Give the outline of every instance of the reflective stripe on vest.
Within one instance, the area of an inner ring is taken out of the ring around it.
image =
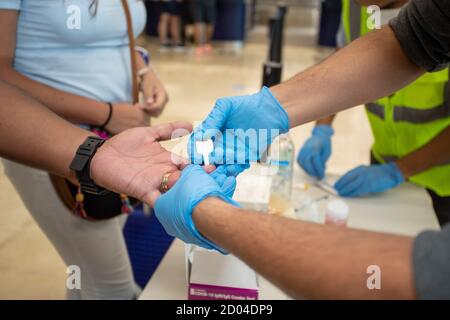
[[[450,104],[447,100],[445,103],[441,105],[434,108],[428,109],[419,109],[403,106],[395,106],[393,113],[393,120],[396,122],[402,122],[400,121],[416,124],[421,124],[433,121],[450,117]],[[385,120],[385,109],[382,105],[375,103],[370,103],[366,105],[366,110],[384,120]]]
[[[417,124],[421,124],[445,118],[450,117],[450,103],[445,103],[437,107],[430,109],[418,109],[402,106],[396,106],[394,109],[393,120],[397,122],[402,121]]]
[[[353,0],[342,0],[342,11],[341,20],[344,25],[345,37],[347,44],[355,40],[360,37],[362,33],[366,33],[368,31],[366,26],[367,14],[366,10],[362,10],[362,8],[366,8],[358,4]]]
[[[381,105],[376,103],[370,103],[366,104],[366,109],[369,113],[370,112],[375,115],[384,120],[385,118],[385,110],[384,106]]]
[[[353,1],[350,1],[350,20],[351,18],[350,25],[350,41],[353,41],[360,37],[361,31],[361,6],[357,4]]]
[[[384,155],[380,157],[384,158],[383,159],[385,163],[392,162],[394,162],[400,158],[396,156],[386,156]],[[450,165],[450,161],[447,162],[442,164],[443,165]]]
[[[393,113],[393,122],[407,122],[413,124],[422,124],[450,117],[450,83],[448,80],[444,89],[444,99],[443,103],[433,108],[421,109],[405,106],[394,106]],[[375,102],[366,104],[366,110],[371,113],[377,116],[383,120],[385,120],[385,107],[378,103]]]

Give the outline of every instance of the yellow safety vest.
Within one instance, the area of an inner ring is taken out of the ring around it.
[[[389,96],[380,99],[375,102],[366,105],[366,110],[371,126],[375,141],[372,150],[374,157],[381,163],[403,157],[425,145],[450,125],[450,95],[449,70],[447,69],[438,72],[425,74],[409,85]],[[366,7],[358,5],[352,0],[343,0],[342,22],[344,27],[347,43],[370,31],[367,26],[367,20],[368,16]],[[437,166],[410,177],[409,181],[432,190],[441,196],[450,196],[450,163],[445,165]]]

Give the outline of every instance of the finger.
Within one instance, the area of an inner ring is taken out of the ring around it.
[[[164,103],[164,101],[159,101],[156,95],[154,97],[150,99],[150,98],[145,101],[145,103],[146,111],[152,113],[152,114],[156,114],[157,112],[161,112],[162,107]]]
[[[213,177],[217,184],[221,187],[222,187],[227,177],[225,174],[214,174],[216,175],[211,174],[211,177]]]
[[[168,184],[167,182],[168,189],[172,188],[173,184],[174,186],[176,182],[177,182],[181,175],[181,171],[176,171],[171,173],[168,179]]]
[[[324,165],[319,155],[316,155],[312,157],[312,164],[315,169],[317,176],[319,179],[323,179],[325,170]]]
[[[192,131],[192,125],[188,122],[182,121],[173,122],[157,125],[150,128],[152,132],[153,137],[158,141],[162,141],[171,139],[178,138],[183,135],[186,135]]]
[[[226,196],[231,198],[233,195],[236,188],[237,183],[236,178],[232,176],[227,176],[221,187],[222,191]]]
[[[151,207],[153,208],[155,204],[157,199],[161,196],[161,194],[159,190],[152,190],[146,195],[145,195],[143,199],[145,203],[146,203]]]
[[[207,166],[203,166],[203,168],[205,171],[205,172],[209,174],[215,171],[217,171],[218,167],[217,169],[215,165],[205,165]]]
[[[323,163],[325,164],[329,158],[331,154],[331,146],[325,146],[325,147],[321,149],[320,156]]]
[[[342,188],[343,186],[348,184],[355,179],[356,179],[359,173],[360,169],[359,168],[361,167],[358,167],[348,172],[337,181],[334,186],[337,190]]]
[[[341,187],[342,188],[336,189],[339,195],[342,196],[346,197],[348,196],[355,195],[360,192],[358,192],[363,183],[363,179],[357,178],[346,184]]]
[[[164,106],[166,102],[166,93],[163,91],[156,91],[155,95],[154,96],[154,107],[159,108],[157,109],[162,109]]]
[[[368,193],[363,191],[363,190],[359,188],[355,188],[353,191],[349,192],[344,196],[342,197],[347,197],[352,198],[357,197],[361,197],[368,194]]]
[[[218,175],[223,174],[225,175],[227,171],[225,166],[218,166],[215,170],[210,173],[211,176],[214,177]]]
[[[142,88],[142,94],[143,92],[145,102],[150,104],[154,102],[154,96],[155,94],[153,85],[143,85]],[[143,83],[146,84],[146,82]]]
[[[153,106],[153,105],[156,101],[156,100],[154,96],[148,96],[147,98],[146,96],[145,102],[147,105],[152,106]]]
[[[146,111],[146,107],[145,104],[137,103],[133,105],[135,106],[133,107],[135,107],[143,111]]]
[[[225,168],[226,166],[227,172],[227,176],[232,176],[236,177],[241,173],[250,167],[250,165],[248,164],[243,164],[235,165],[237,164],[233,164],[231,165],[224,165]]]
[[[176,183],[183,173],[186,174],[189,170],[183,170],[185,171],[179,170],[178,170],[171,172],[169,171],[170,174],[168,178],[168,182],[167,185],[169,190]],[[217,168],[213,165],[210,165],[201,167],[208,174],[212,172]],[[199,170],[200,167],[194,167],[190,169],[191,170]],[[185,168],[190,165],[191,164],[186,164]],[[161,176],[161,182],[159,183],[162,183],[162,178]]]
[[[305,166],[307,169],[308,174],[310,174],[312,176],[317,177],[319,176],[313,163],[313,157],[310,156],[305,158]]]
[[[154,107],[154,103],[148,104],[150,103],[143,103],[145,104],[141,104],[140,109],[150,114],[150,115],[157,110],[157,109],[158,108]]]
[[[188,165],[190,164],[190,163],[189,159],[186,158],[177,154],[170,152],[170,159],[171,163],[175,165],[178,169],[182,170],[183,169]]]
[[[314,170],[312,166],[312,163],[309,158],[308,153],[304,152],[303,153],[303,149],[299,154],[298,158],[298,162],[301,168],[308,174],[312,176],[316,176]]]

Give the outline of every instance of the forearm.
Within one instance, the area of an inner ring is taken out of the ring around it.
[[[405,179],[409,178],[409,177],[424,171],[433,167],[450,163],[450,150],[449,146],[450,140],[450,127],[448,127],[428,143],[422,147],[414,151],[402,158],[396,161],[397,164]]]
[[[0,82],[0,138],[0,153],[2,157],[51,172],[69,178],[74,178],[73,172],[70,171],[69,166],[79,145],[89,136],[89,132],[72,125],[45,108],[37,102],[11,86]]]
[[[424,70],[412,63],[407,57],[400,46],[391,28],[386,26],[379,30],[370,33],[338,51],[325,61],[295,76],[291,79],[270,89],[288,113],[291,127],[302,124],[334,114],[344,109],[373,101],[380,97],[388,95],[403,87],[425,72]]]
[[[136,59],[136,66],[137,68],[136,73],[140,70],[146,67],[147,66],[143,58],[139,52],[135,51]]]
[[[336,115],[332,115],[318,120],[316,122],[316,126],[319,125],[327,125],[331,126],[333,122]]]
[[[58,115],[75,124],[102,125],[106,120],[108,113],[108,107],[106,103],[73,94],[56,89],[29,78],[16,71],[11,66],[1,65],[0,80],[4,81],[21,89],[34,98],[43,104]]]
[[[387,298],[409,299],[415,297],[411,264],[412,239],[410,238],[308,223],[237,209],[214,198],[209,198],[199,204],[194,211],[193,218],[198,230],[205,236],[239,257],[266,278],[294,297],[313,298],[356,298],[360,299]],[[381,269],[382,285],[381,290],[368,290],[367,279],[370,275],[365,272],[370,265],[378,265]]]
[[[17,28],[19,17],[19,11],[9,10],[0,10],[0,40],[1,45],[0,48],[0,81],[3,81],[21,89],[57,114],[71,122],[78,124],[84,124],[99,125],[103,124],[107,117],[109,109],[107,105],[93,100],[68,93],[51,87],[29,78],[16,71],[13,66],[15,57],[16,46]]]

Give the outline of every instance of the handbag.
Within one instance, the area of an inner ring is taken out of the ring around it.
[[[90,220],[103,220],[112,218],[123,213],[128,214],[132,212],[134,207],[140,202],[134,198],[130,198],[123,194],[119,194],[111,192],[105,195],[98,195],[87,193],[82,193],[79,187],[73,184],[67,179],[51,174],[49,174],[51,182],[58,196],[65,206],[76,215],[82,218]],[[132,91],[133,103],[137,103],[139,93],[137,71],[137,63],[135,53],[135,40],[133,30],[132,19],[127,0],[121,0],[126,19],[129,42],[130,60],[132,75]]]

